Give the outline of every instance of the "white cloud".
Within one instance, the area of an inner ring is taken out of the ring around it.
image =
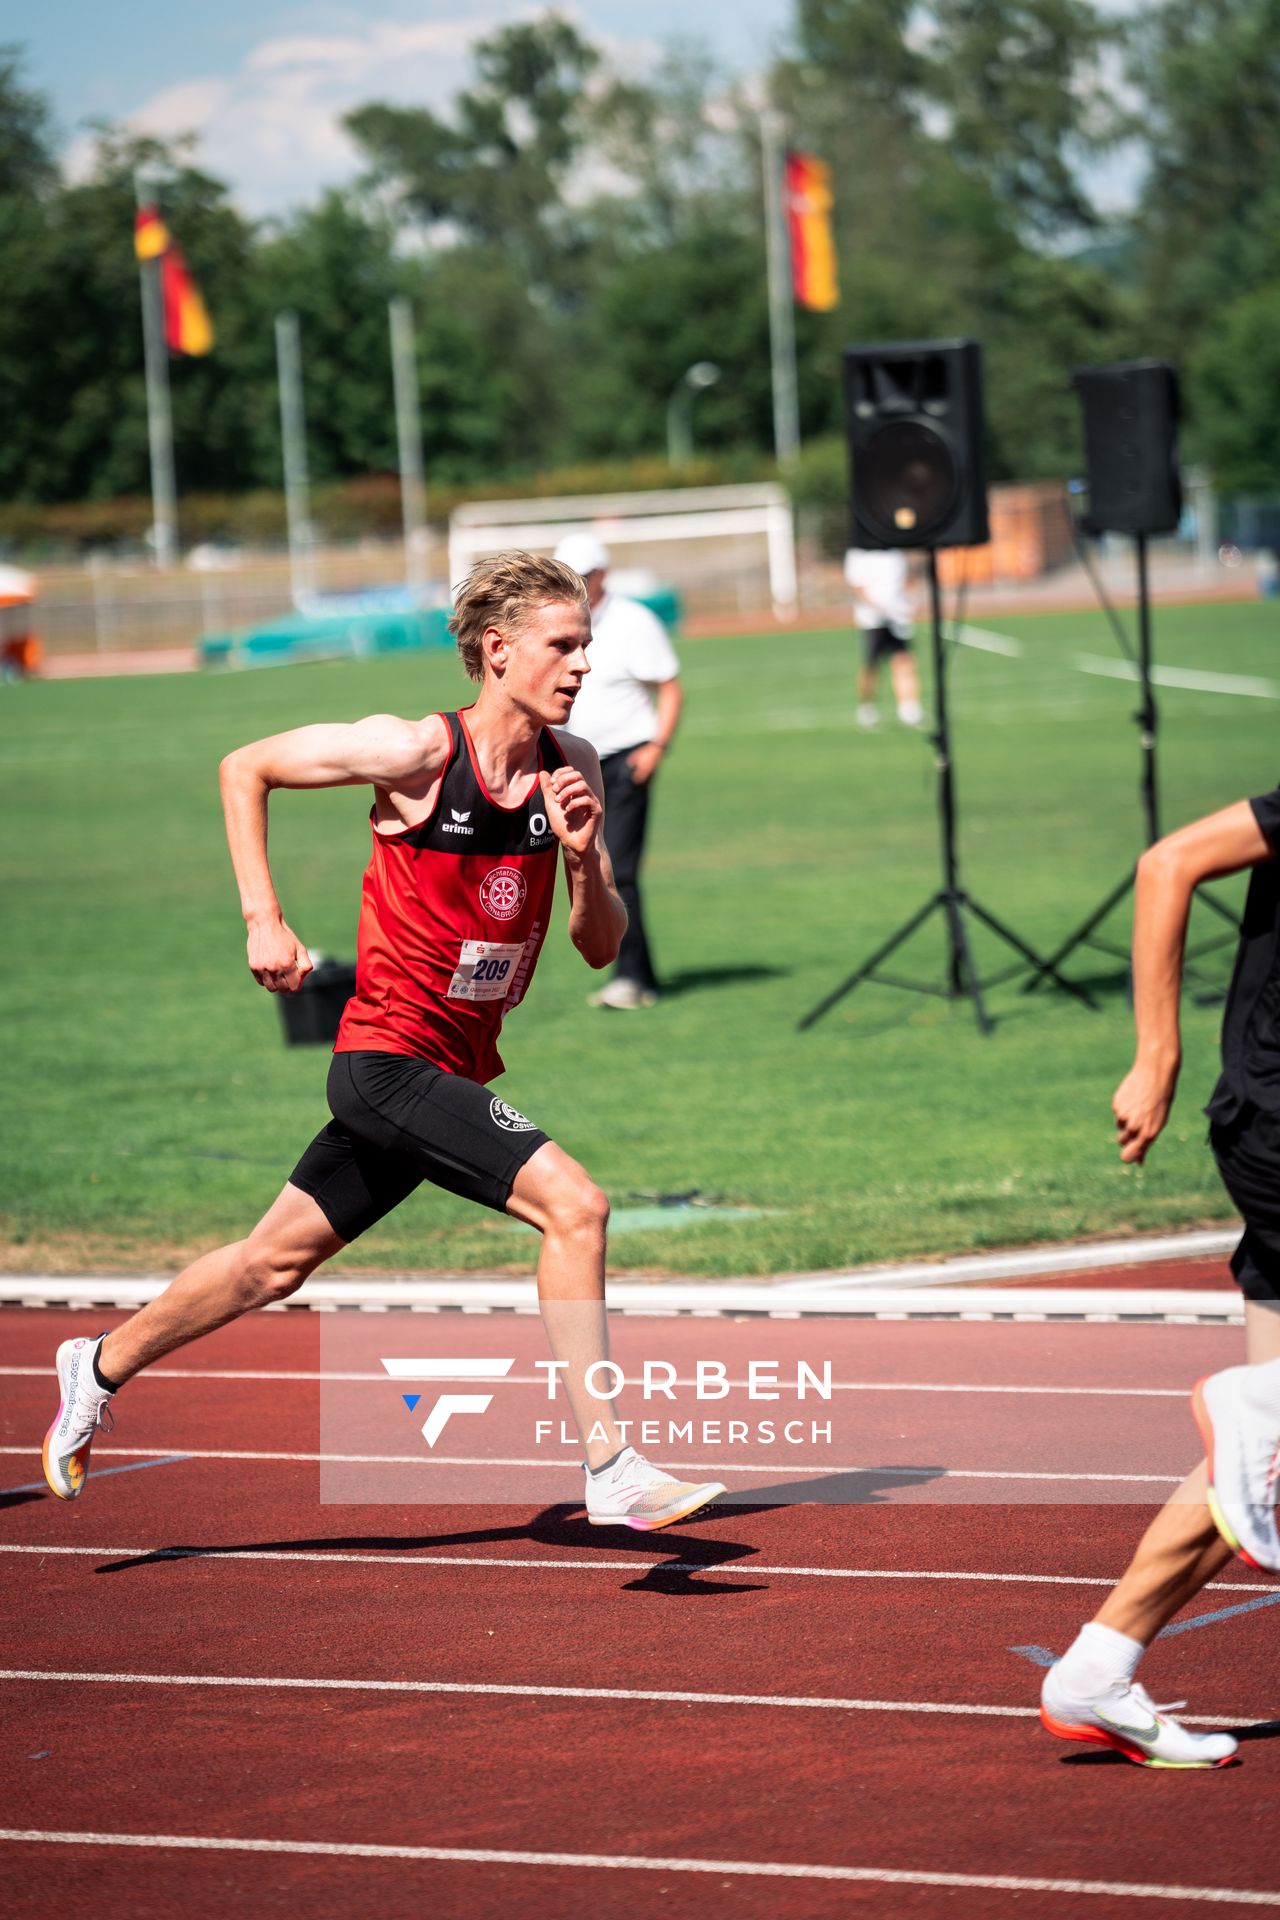
[[[403,105],[444,106],[466,78],[470,46],[500,24],[505,11],[499,2],[494,12],[435,22],[373,21],[347,34],[277,36],[259,43],[228,76],[195,78],[160,91],[124,117],[129,129],[168,138],[194,133],[198,164],[229,184],[238,203],[250,215],[272,214],[314,199],[324,188],[350,181],[361,165],[360,155],[340,123],[346,112],[375,98]],[[77,135],[63,156],[70,177],[84,177],[93,151],[92,139]]]

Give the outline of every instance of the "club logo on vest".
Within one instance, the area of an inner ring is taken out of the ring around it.
[[[491,1117],[496,1124],[505,1131],[520,1132],[535,1130],[535,1124],[506,1102],[495,1097],[491,1100],[490,1109]]]
[[[470,810],[460,811],[450,808],[451,821],[442,823],[442,830],[447,833],[466,835],[473,835],[475,830],[469,823],[471,816]]]
[[[480,903],[487,913],[498,920],[510,920],[516,917],[524,905],[527,893],[527,885],[521,870],[506,865],[493,868],[486,876],[479,889]]]

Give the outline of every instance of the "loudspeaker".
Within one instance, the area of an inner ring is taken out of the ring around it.
[[[970,339],[851,346],[844,353],[846,424],[851,466],[851,544],[861,548],[932,548],[979,545],[989,540],[985,471],[981,347]]]
[[[1089,508],[1083,524],[1089,533],[1111,531],[1135,535],[1152,535],[1175,532],[1181,518],[1182,494],[1178,449],[1179,392],[1176,372],[1169,363],[1149,360],[1077,369],[1071,376],[1082,407]]]

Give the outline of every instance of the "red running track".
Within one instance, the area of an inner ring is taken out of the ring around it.
[[[1143,1471],[1180,1473],[1197,1449],[1181,1392],[1198,1373],[1238,1356],[1239,1332],[1209,1326],[875,1323],[859,1328],[858,1391],[836,1396],[869,1461],[1080,1473],[1066,1505],[1048,1481],[1025,1497],[919,1503],[923,1484],[866,1480],[858,1504],[734,1506],[657,1537],[587,1528],[573,1509],[574,1477],[550,1503],[321,1506],[316,1460],[167,1459],[170,1455],[319,1452],[320,1382],[208,1375],[316,1373],[338,1322],[359,1342],[374,1316],[275,1315],[225,1329],[122,1394],[117,1435],[97,1443],[88,1492],[69,1507],[30,1490],[51,1405],[48,1356],[84,1315],[16,1310],[0,1316],[4,1524],[0,1547],[4,1667],[3,1830],[115,1838],[0,1842],[8,1911],[46,1916],[77,1896],[145,1915],[364,1914],[689,1916],[713,1903],[743,1916],[1189,1913],[1279,1904],[1274,1843],[1280,1726],[1247,1725],[1241,1766],[1209,1774],[1152,1773],[1050,1741],[1033,1716],[1039,1671],[1020,1647],[1061,1650],[1119,1572],[1159,1490],[1090,1497],[1090,1478],[1143,1453]],[[1272,1586],[1237,1568],[1192,1610],[1205,1624],[1156,1645],[1143,1670],[1158,1699],[1189,1694],[1192,1713],[1230,1725],[1269,1719],[1280,1680]],[[421,1352],[494,1352],[488,1317],[414,1316]],[[751,1352],[759,1327],[684,1321],[661,1329],[671,1352]],[[1145,1395],[923,1393],[924,1387],[1145,1388]],[[804,1323],[784,1323],[778,1339],[803,1342]],[[154,1836],[221,1844],[179,1849]]]

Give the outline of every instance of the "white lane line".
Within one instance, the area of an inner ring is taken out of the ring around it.
[[[1143,1486],[1179,1485],[1183,1475],[1088,1473],[1041,1470],[985,1470],[945,1467],[938,1469],[884,1466],[871,1462],[810,1464],[784,1460],[744,1463],[729,1461],[667,1461],[668,1466],[682,1472],[740,1474],[769,1480],[784,1472],[789,1477],[869,1474],[908,1482],[952,1480],[1007,1482],[1138,1485]],[[228,1460],[257,1463],[404,1465],[426,1468],[495,1469],[548,1469],[581,1475],[578,1460],[515,1456],[478,1457],[243,1450],[182,1449],[183,1460]],[[171,1452],[168,1448],[115,1447],[98,1449],[96,1458],[136,1456],[150,1458]],[[30,1447],[2,1446],[0,1454],[30,1454]]]
[[[889,1700],[831,1696],[798,1696],[659,1689],[596,1688],[534,1684],[335,1678],[0,1669],[0,1682],[45,1682],[54,1684],[247,1689],[267,1691],[330,1692],[568,1699],[690,1705],[757,1707],[847,1713],[856,1712],[970,1717],[1039,1718],[1038,1707]],[[1186,1724],[1221,1726],[1225,1718],[1233,1726],[1271,1725],[1271,1721],[1227,1716],[1180,1715]]]
[[[287,1854],[339,1858],[388,1859],[420,1862],[658,1872],[931,1887],[1171,1900],[1183,1903],[1279,1907],[1280,1893],[1199,1886],[962,1873],[785,1862],[498,1849],[479,1849],[360,1843],[81,1831],[0,1828],[0,1841],[148,1849]]]
[[[1188,1390],[1182,1387],[1162,1389],[1147,1387],[935,1383],[888,1381],[832,1381],[831,1390],[864,1393],[940,1393],[1045,1396],[1057,1395],[1093,1397],[1188,1399]],[[176,1380],[210,1380],[285,1383],[364,1383],[387,1384],[387,1374],[371,1372],[246,1370],[242,1369],[183,1369],[155,1367],[135,1377],[137,1381]],[[51,1377],[49,1366],[0,1366],[0,1377]],[[506,1375],[504,1384],[546,1387],[546,1375]],[[671,1384],[677,1388],[695,1388],[696,1379],[676,1379]],[[730,1389],[749,1389],[750,1381],[728,1379]],[[438,1376],[447,1380],[479,1377],[471,1372]]]
[[[313,1564],[332,1562],[414,1567],[428,1572],[434,1565],[482,1570],[497,1568],[527,1571],[646,1572],[652,1570],[687,1573],[805,1577],[821,1579],[931,1581],[1113,1588],[1116,1577],[982,1571],[837,1568],[766,1564],[738,1558],[710,1563],[634,1558],[629,1559],[448,1555],[432,1552],[347,1552],[332,1550],[243,1549],[235,1546],[187,1548],[116,1545],[46,1545],[0,1542],[0,1554],[88,1556],[103,1559],[267,1561]],[[1222,1592],[1269,1596],[1273,1589],[1259,1581],[1214,1581],[1204,1592],[1211,1597]]]
[[[768,1481],[783,1473],[789,1477],[869,1474],[911,1482],[953,1480],[1155,1486],[1180,1484],[1185,1475],[1092,1473],[1039,1470],[993,1470],[883,1466],[873,1462],[812,1464],[781,1460],[745,1463],[710,1460],[665,1462],[668,1467],[681,1472],[742,1474]],[[582,1476],[579,1460],[513,1456],[474,1457],[244,1450],[205,1450],[182,1447],[183,1460],[233,1460],[242,1462],[385,1465],[410,1465],[424,1468],[511,1469],[550,1469]],[[172,1455],[174,1448],[99,1447],[94,1458]],[[1,1446],[0,1454],[31,1455],[30,1447]]]
[[[269,1690],[392,1693],[573,1699],[671,1704],[757,1707],[849,1712],[853,1711],[999,1717],[1038,1717],[1037,1707],[873,1700],[854,1698],[654,1689],[602,1688],[534,1684],[263,1676],[0,1669],[0,1682],[40,1682],[94,1685],[233,1688]]]
[[[1265,678],[1197,670],[1155,666],[1150,673],[1155,685],[1257,698],[1280,699],[1280,683]],[[1136,662],[1082,654],[1075,656],[1074,664],[1079,671],[1099,676],[1135,682],[1140,678]]]

